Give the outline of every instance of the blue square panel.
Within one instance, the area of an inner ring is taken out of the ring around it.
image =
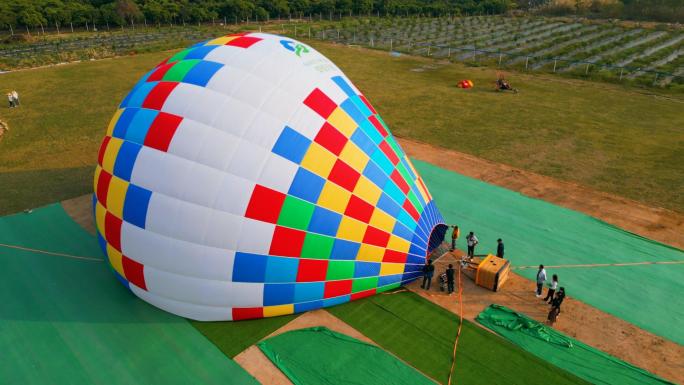
[[[342,217],[342,215],[318,206],[315,209],[308,227],[308,231],[334,237],[337,233]]]
[[[319,176],[305,169],[300,167],[297,172],[289,189],[288,194],[312,203],[316,203],[325,183],[325,180]]]
[[[264,282],[267,261],[268,257],[263,255],[238,252],[236,252],[234,261],[232,279],[233,282]]]
[[[283,283],[296,282],[299,260],[298,258],[283,257],[269,256],[266,265],[265,282],[272,283]]]
[[[263,305],[266,306],[272,306],[285,304],[289,304],[293,303],[294,298],[295,294],[295,283],[290,283],[288,284],[264,284]]]
[[[298,132],[287,126],[286,126],[273,147],[272,152],[277,154],[297,164],[300,164],[311,143],[310,140]]]

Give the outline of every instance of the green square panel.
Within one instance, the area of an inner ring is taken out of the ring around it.
[[[302,230],[306,230],[308,226],[315,207],[314,205],[303,200],[289,196],[287,196],[282,207],[278,220],[278,225]]]
[[[413,190],[410,190],[407,196],[410,202],[412,203],[419,213],[419,214],[423,212],[423,207],[420,203]]]
[[[353,277],[354,273],[354,261],[348,261],[330,260],[328,264],[328,268],[327,273],[326,280],[332,280],[349,279]]]
[[[163,78],[164,81],[172,81],[181,82],[190,69],[196,65],[200,60],[196,59],[192,59],[190,60],[183,60],[178,62],[169,69],[165,74]]]
[[[372,289],[377,287],[378,281],[378,277],[371,277],[367,278],[353,279],[352,292],[354,293]]]
[[[186,49],[177,53],[170,58],[169,59],[167,62],[167,63],[171,63],[180,61],[184,59],[191,50],[192,49]]]
[[[329,259],[333,246],[334,238],[311,233],[307,233],[300,256],[301,258],[322,259]]]
[[[377,288],[377,293],[381,293],[392,289],[400,287],[402,285],[399,283],[395,283],[391,284],[380,287]]]

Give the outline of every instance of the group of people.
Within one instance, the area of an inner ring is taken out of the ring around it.
[[[18,92],[15,90],[12,91],[7,93],[7,95],[9,103],[9,108],[12,108],[17,107],[20,105]]]
[[[561,311],[561,305],[566,295],[564,287],[558,287],[558,275],[553,274],[552,279],[547,291],[547,295],[542,300],[549,304],[551,308],[548,315],[547,320],[550,325],[553,325]],[[539,267],[536,278],[536,283],[537,285],[535,293],[537,298],[542,298],[543,292],[543,286],[547,279],[546,271],[543,265],[539,265]]]
[[[475,251],[475,247],[480,243],[477,237],[472,231],[466,236],[467,254],[468,258],[473,258]],[[452,225],[451,246],[450,251],[454,251],[456,247],[456,242],[460,235],[460,228],[456,225]],[[503,241],[500,237],[497,241],[497,251],[496,256],[500,258],[504,258],[504,246]]]

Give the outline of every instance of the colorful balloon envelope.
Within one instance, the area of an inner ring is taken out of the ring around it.
[[[94,183],[94,207],[99,239],[117,278],[140,298],[166,311],[197,320],[237,320],[281,315],[327,307],[395,288],[419,277],[427,254],[441,242],[447,229],[423,181],[372,105],[332,62],[306,44],[284,37],[257,32],[221,37],[194,45],[165,60],[142,78],[117,109],[100,148]]]

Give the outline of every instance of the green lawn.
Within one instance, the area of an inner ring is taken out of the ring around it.
[[[451,362],[452,350],[459,320],[455,315],[411,292],[384,294],[330,308],[328,311],[352,326],[387,350],[429,376],[443,383],[447,383]],[[465,320],[457,351],[457,359],[453,378],[454,384],[528,384],[585,384],[586,382],[524,351],[518,347],[487,331]]]
[[[511,76],[512,83],[522,91],[517,95],[492,92],[491,82],[495,75],[492,69],[470,68],[455,64],[415,72],[411,70],[434,62],[426,59],[410,57],[392,58],[386,52],[351,49],[315,42],[315,46],[339,65],[380,111],[396,135],[409,137],[584,185],[625,196],[650,204],[684,212],[684,144],[684,102],[642,93],[618,86],[543,76]],[[142,55],[23,71],[0,75],[0,91],[18,89],[23,104],[21,108],[0,110],[0,118],[8,122],[12,130],[0,142],[0,214],[5,214],[89,192],[92,188],[90,175],[96,159],[97,150],[107,124],[117,105],[141,75],[170,54],[160,52]],[[462,78],[473,79],[477,88],[465,91],[454,86]]]

